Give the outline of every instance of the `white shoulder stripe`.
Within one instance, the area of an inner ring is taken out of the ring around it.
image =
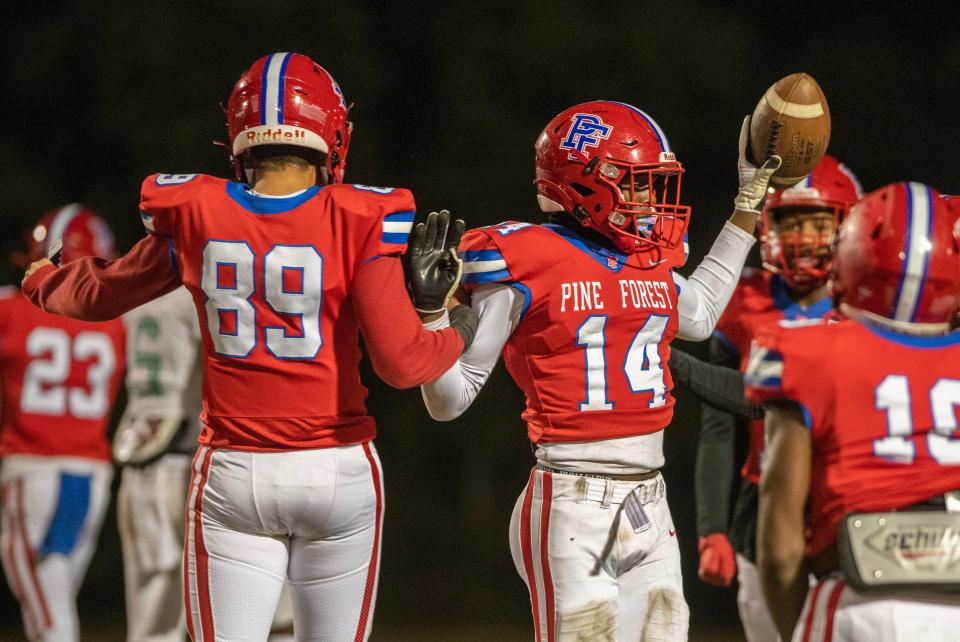
[[[464,274],[473,273],[491,272],[495,271],[507,269],[507,264],[505,260],[490,260],[486,261],[464,261],[462,271]]]
[[[390,233],[410,233],[414,224],[412,220],[407,222],[401,221],[393,222],[384,220],[383,225],[383,231]]]

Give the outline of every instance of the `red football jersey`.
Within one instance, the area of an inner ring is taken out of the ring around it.
[[[958,426],[956,408],[960,401],[960,332],[938,337],[917,337],[868,327],[848,319],[837,323],[815,322],[805,327],[779,327],[763,330],[754,345],[746,377],[749,398],[757,402],[780,398],[799,403],[812,438],[811,487],[808,508],[808,555],[821,553],[835,541],[839,520],[851,511],[885,511],[899,509],[960,487],[960,440],[953,438]]]
[[[403,254],[414,217],[414,200],[409,190],[351,185],[316,186],[289,197],[268,197],[251,192],[245,185],[203,175],[153,175],[142,185],[141,214],[148,231],[169,240],[183,282],[193,296],[198,310],[205,361],[201,444],[250,450],[281,450],[354,444],[374,438],[376,426],[363,405],[367,393],[359,378],[358,322],[348,293],[358,266],[379,256]]]
[[[503,356],[508,371],[526,395],[525,418],[530,439],[536,443],[565,442],[615,438],[657,432],[669,424],[673,411],[672,380],[667,366],[670,342],[678,330],[677,302],[679,290],[670,269],[683,262],[683,250],[625,255],[600,247],[559,225],[510,222],[467,232],[460,247],[465,266],[463,282],[468,291],[486,283],[502,283],[518,289],[526,299],[521,320],[505,346]]]
[[[112,407],[123,375],[125,336],[121,319],[100,323],[83,322],[45,312],[34,306],[14,287],[0,290],[0,373],[2,377],[0,456],[15,455],[67,456],[109,460],[110,452],[106,434]]]
[[[745,268],[729,303],[717,324],[715,336],[733,348],[739,357],[741,371],[746,372],[751,343],[761,328],[774,325],[780,321],[814,318],[822,318],[832,310],[832,300],[828,295],[804,308],[792,299],[782,278],[766,270]],[[754,484],[759,483],[762,455],[764,444],[763,419],[749,421],[749,449],[741,471],[742,476]]]

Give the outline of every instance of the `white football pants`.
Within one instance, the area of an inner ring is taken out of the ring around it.
[[[293,603],[295,639],[331,642],[366,640],[370,633],[378,578],[383,507],[382,472],[373,442],[353,446],[272,453],[200,448],[195,456],[187,512],[185,568],[189,633],[195,642],[266,640],[285,578],[289,583]]]
[[[185,507],[191,472],[191,458],[187,455],[169,454],[149,466],[139,468],[128,466],[122,471],[118,499],[117,513],[123,553],[127,623],[127,642],[182,642],[187,632],[183,594],[182,558],[183,554]],[[292,630],[293,620],[289,591],[285,588],[273,620],[272,631]]]
[[[736,553],[738,586],[737,601],[739,614],[747,642],[778,642],[780,638],[764,601],[757,568],[754,564],[741,554]]]
[[[791,639],[795,642],[960,642],[960,596],[936,595],[924,596],[892,595],[870,596],[858,593],[835,577],[819,580],[808,592],[801,617]]]
[[[513,511],[510,529],[510,545],[516,567],[529,589],[537,642],[612,641],[682,641],[687,639],[689,611],[683,595],[679,548],[661,477],[639,482],[619,481],[534,469]]]
[[[0,492],[3,511],[0,526],[0,556],[9,586],[20,603],[25,631],[30,640],[48,642],[74,642],[80,639],[76,598],[95,548],[109,498],[112,467],[108,462],[80,458],[13,455],[5,458],[0,475]]]

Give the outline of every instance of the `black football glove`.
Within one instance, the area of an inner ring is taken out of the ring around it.
[[[405,263],[407,278],[415,309],[422,315],[442,312],[449,298],[459,286],[462,268],[462,261],[456,252],[465,228],[464,221],[459,219],[452,221],[449,211],[443,209],[440,213],[432,212],[427,216],[426,223],[422,222],[416,224],[411,233]]]

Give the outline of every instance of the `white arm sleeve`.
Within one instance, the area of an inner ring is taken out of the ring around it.
[[[733,294],[743,268],[748,252],[755,242],[754,237],[728,221],[717,237],[710,251],[687,280],[674,272],[674,280],[680,288],[678,307],[679,317],[678,339],[700,341],[709,339],[719,318]]]
[[[496,364],[507,341],[519,322],[525,300],[523,295],[513,287],[501,284],[489,284],[478,287],[472,297],[472,306],[479,316],[479,324],[473,343],[454,365],[436,381],[420,386],[425,405],[431,417],[439,421],[447,421],[457,418],[471,405]],[[424,327],[434,330],[448,326],[448,319],[446,315]]]

